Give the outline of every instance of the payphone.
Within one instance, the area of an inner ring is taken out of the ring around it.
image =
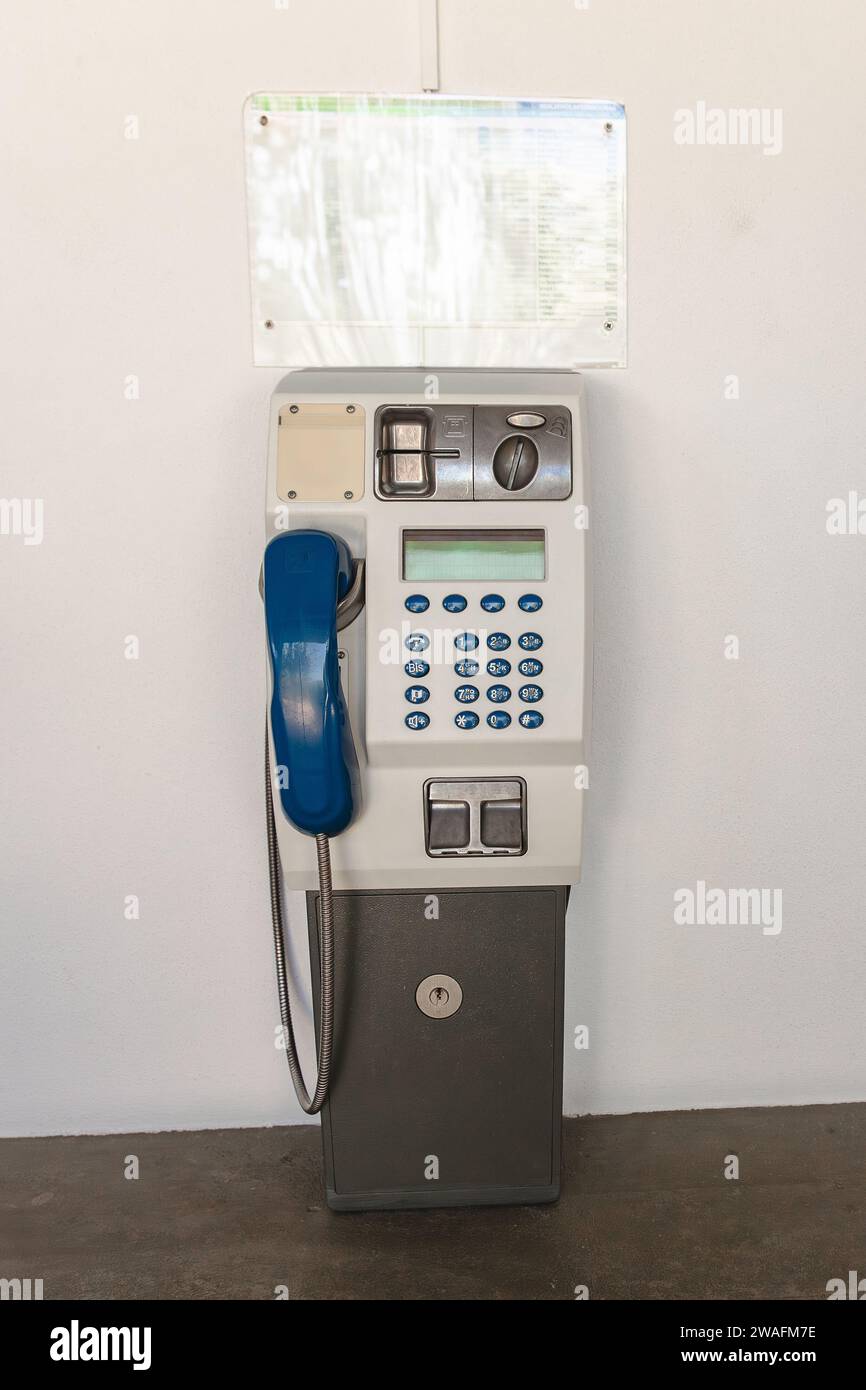
[[[292,1077],[304,1109],[321,1113],[327,1203],[340,1210],[550,1201],[558,1195],[562,1088],[564,920],[569,886],[579,878],[589,706],[590,624],[586,449],[581,377],[570,372],[297,371],[282,380],[271,399],[266,536],[262,578],[269,660],[266,779],[272,910],[282,1016]],[[282,905],[284,889],[305,890],[318,1060],[316,1085],[305,1089],[293,1033]]]

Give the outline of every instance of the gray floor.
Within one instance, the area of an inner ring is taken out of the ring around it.
[[[0,1277],[43,1278],[45,1298],[272,1298],[278,1285],[298,1299],[573,1299],[576,1285],[586,1285],[593,1299],[826,1298],[826,1281],[866,1267],[866,1104],[601,1117],[566,1120],[563,1197],[554,1207],[335,1216],[322,1203],[319,1131],[310,1127],[0,1141]],[[726,1154],[739,1157],[739,1180],[724,1179]],[[138,1181],[123,1177],[128,1154],[140,1160]]]

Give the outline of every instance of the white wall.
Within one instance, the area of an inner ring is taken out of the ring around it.
[[[566,1110],[597,1111],[863,1099],[866,734],[866,537],[826,535],[825,502],[854,488],[865,494],[862,64],[866,25],[860,0],[657,0],[536,0],[441,0],[442,84],[449,91],[610,97],[628,105],[630,368],[619,375],[590,374],[596,597],[595,724],[586,876],[571,909],[567,1026],[590,1025],[590,1050],[567,1053]],[[261,804],[262,648],[256,581],[261,547],[266,401],[277,374],[250,367],[240,110],[250,90],[417,89],[416,7],[404,0],[210,0],[48,0],[8,12],[0,85],[5,231],[1,495],[45,498],[45,543],[1,536],[3,667],[1,1131],[19,1133],[252,1124],[300,1119],[277,1051]],[[784,150],[774,158],[754,148],[681,148],[672,141],[673,111],[698,102],[784,109]],[[674,926],[672,892],[701,879],[718,886],[783,889],[783,929]],[[125,895],[140,895],[141,921],[124,920]],[[125,635],[141,638],[141,660],[124,660]],[[740,661],[723,659],[727,633],[740,636]],[[740,401],[722,398],[726,375],[740,377]],[[140,377],[140,400],[124,399],[126,375]],[[140,118],[140,140],[123,139],[126,116]]]

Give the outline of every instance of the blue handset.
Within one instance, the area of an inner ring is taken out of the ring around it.
[[[346,542],[328,533],[311,530],[290,531],[271,540],[264,553],[264,601],[268,641],[273,673],[273,692],[270,715],[274,755],[279,774],[279,796],[284,814],[297,829],[310,835],[336,836],[349,825],[356,810],[358,766],[340,682],[336,620],[338,603],[346,596],[352,580],[352,562]]]

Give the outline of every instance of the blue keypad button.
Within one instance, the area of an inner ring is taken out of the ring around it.
[[[489,635],[487,639],[487,645],[489,649],[496,651],[502,651],[507,649],[511,645],[511,640],[507,633],[500,632],[496,632]]]
[[[449,594],[443,600],[443,607],[446,611],[454,613],[461,612],[467,607],[467,601],[465,597],[459,594]]]
[[[539,610],[542,606],[543,601],[540,595],[529,593],[521,596],[518,600],[518,605],[520,609],[526,612],[534,612]]]
[[[427,728],[430,722],[430,717],[425,711],[417,710],[406,715],[405,719],[405,723],[408,728],[412,730],[421,730]]]
[[[487,694],[487,698],[494,703],[503,703],[511,698],[511,690],[507,685],[501,684],[496,684],[488,687]]]
[[[458,633],[454,640],[454,644],[457,649],[461,651],[471,651],[476,649],[480,643],[477,634],[470,632]]]
[[[532,729],[539,727],[543,722],[543,716],[539,710],[524,710],[519,717],[519,722],[522,727]]]
[[[455,673],[460,677],[465,679],[473,677],[478,674],[480,668],[477,660],[470,658],[463,658],[455,663]]]
[[[500,729],[508,727],[511,722],[511,717],[509,713],[503,710],[491,711],[487,716],[487,724],[494,729]]]
[[[532,658],[527,658],[520,661],[518,668],[520,674],[525,677],[535,677],[541,674],[543,670],[543,664],[540,660]]]
[[[543,691],[541,687],[537,685],[526,685],[521,687],[518,693],[520,700],[526,703],[535,703],[541,700],[543,696]]]
[[[425,633],[410,633],[405,640],[405,645],[408,650],[414,652],[421,652],[426,650],[430,644],[430,639]]]
[[[405,674],[411,678],[415,679],[419,679],[428,675],[430,670],[430,665],[425,660],[415,658],[409,661],[404,666]]]
[[[422,685],[414,685],[407,688],[405,692],[405,698],[412,704],[424,704],[429,698],[430,693],[428,688]]]
[[[482,597],[480,601],[482,609],[488,612],[499,612],[505,607],[505,599],[501,595],[495,594],[487,594]]]
[[[506,676],[511,672],[511,663],[507,659],[501,658],[493,658],[487,662],[486,670],[488,674],[494,677],[499,678]]]
[[[474,729],[479,724],[479,717],[473,710],[462,710],[455,715],[454,722],[457,727],[461,729]]]
[[[460,686],[455,689],[455,697],[460,703],[465,704],[474,703],[479,697],[479,692],[478,688],[470,684]]]
[[[412,594],[406,598],[405,603],[406,609],[414,613],[421,613],[427,610],[429,606],[429,600],[425,595],[419,594]]]
[[[539,649],[543,644],[543,640],[539,633],[533,632],[528,632],[521,635],[518,639],[518,643],[521,649],[529,651],[533,651]]]

